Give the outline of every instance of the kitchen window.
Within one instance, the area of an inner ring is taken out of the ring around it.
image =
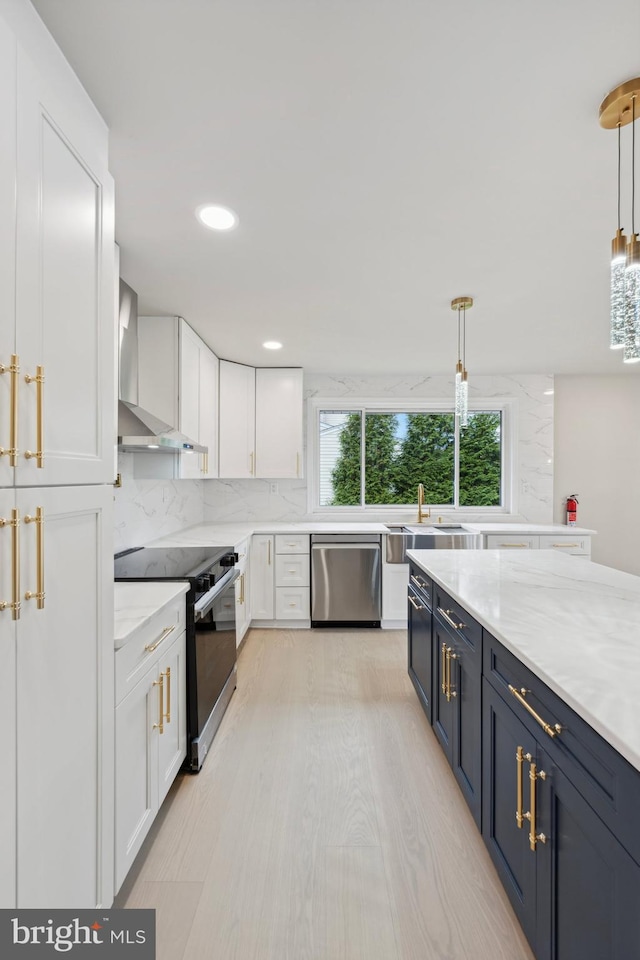
[[[457,427],[451,405],[432,403],[422,408],[410,406],[384,407],[372,403],[335,405],[314,400],[312,404],[314,430],[313,509],[360,509],[415,505],[418,483],[424,483],[426,504],[445,509],[467,508],[504,512],[507,508],[507,403],[493,403],[470,410],[467,428]]]

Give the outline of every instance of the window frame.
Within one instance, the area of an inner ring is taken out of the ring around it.
[[[367,505],[362,502],[357,505],[320,505],[320,438],[319,419],[321,411],[335,411],[349,413],[360,413],[362,418],[362,435],[361,460],[363,467],[361,474],[361,500],[364,501],[365,476],[364,471],[364,427],[367,413],[409,414],[454,413],[453,401],[441,398],[420,400],[353,398],[326,398],[312,397],[307,400],[307,508],[309,514],[343,516],[354,513],[363,516],[383,512],[387,518],[395,514],[405,514],[413,504]],[[511,398],[490,398],[475,398],[469,402],[469,412],[501,412],[501,504],[497,506],[459,506],[459,424],[455,422],[454,485],[454,504],[430,504],[426,490],[426,505],[433,510],[461,516],[470,515],[497,516],[517,513],[516,495],[517,401]]]

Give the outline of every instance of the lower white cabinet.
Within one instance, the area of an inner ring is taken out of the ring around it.
[[[310,538],[308,534],[254,535],[252,539],[251,578],[251,617],[262,626],[275,626],[279,620],[309,621],[310,617]]]
[[[252,620],[272,620],[274,616],[274,588],[275,552],[273,535],[253,535],[251,543],[250,576],[251,584],[251,614]]]
[[[485,535],[485,545],[487,549],[527,550],[532,549],[553,549],[571,555],[577,555],[589,557],[591,553],[591,536],[577,536],[562,532],[555,534],[535,535],[510,533],[505,535],[497,534]]]
[[[310,617],[310,591],[308,587],[276,587],[275,602],[275,611],[277,620],[286,620],[290,619],[295,620],[308,620]]]
[[[113,488],[99,485],[71,488],[0,489],[0,599],[5,604],[0,613],[0,907],[87,908],[112,905],[113,891]]]
[[[238,562],[236,568],[240,574],[235,584],[236,608],[236,645],[239,646],[250,624],[251,618],[251,611],[249,583],[249,539],[236,546],[236,551],[238,555]]]
[[[116,805],[115,828],[115,888],[119,890],[186,755],[186,695],[185,650],[186,636],[184,629],[174,640],[170,633],[163,639],[159,639],[172,626],[162,627],[160,619],[157,624],[159,644],[153,651],[154,640],[144,648],[150,651],[145,671],[135,685],[116,705]],[[119,659],[128,656],[129,645],[137,643],[135,638],[116,654],[116,697],[127,688],[126,673],[119,667]]]
[[[502,535],[486,535],[486,549],[504,549],[517,550],[538,549],[539,539],[538,535],[512,534],[506,534]]]
[[[585,556],[589,557],[591,553],[591,536],[553,535],[540,535],[539,540],[539,549],[553,549],[571,555]]]
[[[383,562],[382,567],[382,615],[381,626],[391,628],[402,628],[407,622],[407,585],[409,581],[409,563],[396,564]]]

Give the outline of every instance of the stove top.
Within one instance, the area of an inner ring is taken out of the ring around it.
[[[221,562],[224,557],[229,556],[233,557],[233,547],[156,547],[150,546],[126,551],[116,555],[114,561],[114,577],[116,581],[125,580],[189,580],[197,578],[217,566],[222,568],[233,566],[233,561],[229,563]]]

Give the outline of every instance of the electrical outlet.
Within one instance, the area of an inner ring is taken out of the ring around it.
[[[277,494],[278,492],[278,485],[276,482],[272,482],[271,484],[270,482],[270,493],[273,494]]]

